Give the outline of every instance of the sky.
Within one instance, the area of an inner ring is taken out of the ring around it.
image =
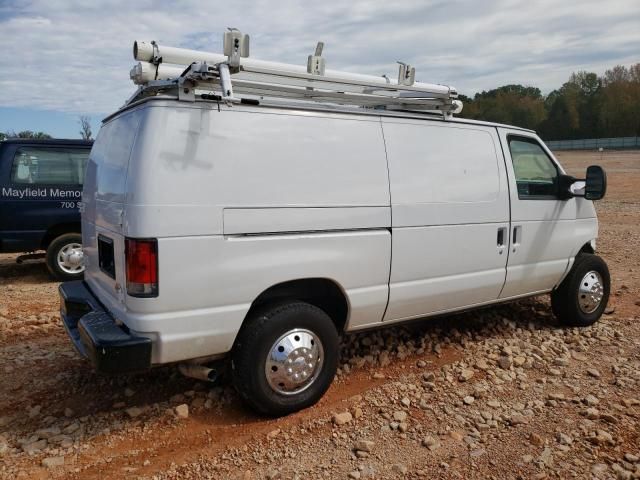
[[[128,76],[133,65],[132,48],[134,40],[156,40],[161,45],[222,52],[222,33],[230,26],[250,35],[252,58],[305,65],[317,42],[323,41],[327,68],[368,74],[396,76],[398,59],[416,66],[416,80],[452,85],[466,95],[512,83],[538,87],[545,93],[561,86],[573,71],[586,70],[600,74],[617,64],[629,65],[640,62],[640,0],[493,0],[471,1],[439,0],[368,0],[272,1],[163,0],[0,0],[0,131],[36,130],[62,138],[79,138],[79,115],[89,115],[96,135],[101,119],[121,106],[135,89]]]

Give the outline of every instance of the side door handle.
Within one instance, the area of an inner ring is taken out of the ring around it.
[[[521,244],[522,240],[522,226],[518,225],[513,228],[512,243],[512,252],[516,252],[518,246]]]
[[[498,254],[502,254],[506,246],[506,238],[507,228],[505,227],[500,227],[497,231],[497,242]]]

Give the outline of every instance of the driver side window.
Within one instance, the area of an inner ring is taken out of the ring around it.
[[[558,171],[556,166],[539,144],[534,140],[521,137],[509,137],[509,144],[517,186],[519,199],[557,199],[558,185]]]

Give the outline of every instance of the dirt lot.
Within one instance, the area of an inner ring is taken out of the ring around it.
[[[319,405],[281,420],[257,417],[243,407],[231,387],[213,386],[181,377],[174,367],[156,369],[147,374],[114,378],[98,376],[75,354],[58,319],[57,284],[49,280],[42,262],[16,266],[13,255],[0,256],[0,478],[237,478],[241,479],[396,478],[640,478],[640,152],[558,154],[570,173],[581,175],[588,164],[601,163],[609,173],[609,195],[597,205],[601,226],[598,252],[608,261],[612,275],[612,295],[606,315],[595,326],[584,329],[560,329],[552,318],[547,297],[499,307],[344,338],[339,377]],[[175,406],[188,405],[188,418],[179,417]]]

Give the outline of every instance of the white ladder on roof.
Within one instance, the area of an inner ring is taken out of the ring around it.
[[[134,42],[134,58],[139,61],[130,72],[131,79],[140,87],[127,103],[131,103],[145,97],[176,89],[180,100],[195,101],[197,90],[203,99],[216,99],[230,104],[243,102],[235,95],[244,94],[258,97],[281,98],[344,105],[424,112],[441,112],[446,118],[463,110],[456,89],[449,86],[415,82],[415,68],[400,62],[398,81],[393,81],[387,78],[329,70],[325,69],[325,60],[322,56],[323,43],[319,43],[314,54],[309,56],[306,68],[296,65],[264,61],[247,58],[249,53],[249,37],[236,30],[231,30],[224,35],[224,55],[170,47],[161,47],[155,42]]]

